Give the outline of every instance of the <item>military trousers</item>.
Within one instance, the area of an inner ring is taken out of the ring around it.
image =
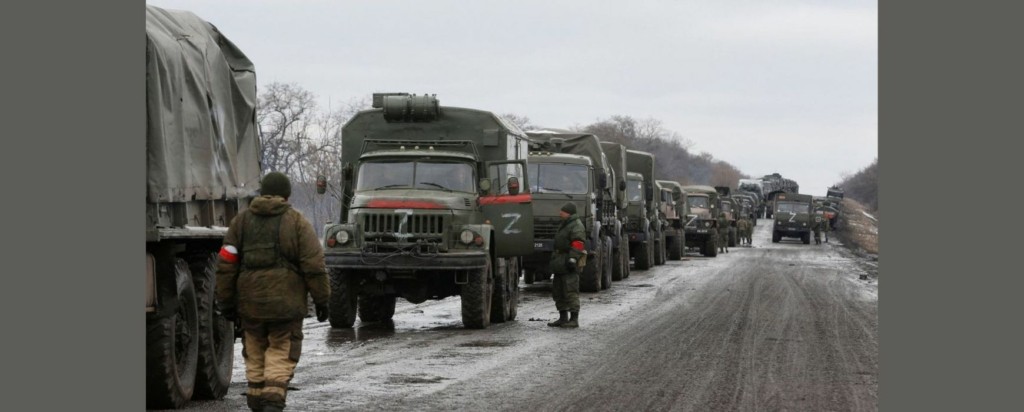
[[[554,274],[552,281],[552,295],[558,311],[579,312],[580,308],[579,289],[579,272],[575,271],[567,274]]]
[[[268,402],[284,405],[288,384],[292,378],[301,353],[302,334],[302,318],[293,320],[268,322],[242,319],[242,327],[244,332],[243,341],[243,356],[245,361],[248,386],[247,395],[260,398]]]

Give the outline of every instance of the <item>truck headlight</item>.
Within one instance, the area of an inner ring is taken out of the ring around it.
[[[710,221],[705,221],[704,224],[704,226],[708,228],[712,226],[712,222]]]
[[[460,242],[466,245],[471,244],[474,240],[475,234],[472,230],[464,229],[460,234]]]
[[[338,243],[338,244],[343,245],[347,243],[348,243],[351,238],[351,236],[348,231],[344,230],[341,230],[335,234],[335,238]]]

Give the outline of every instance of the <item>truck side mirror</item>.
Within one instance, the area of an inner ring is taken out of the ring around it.
[[[605,174],[599,174],[598,177],[598,185],[600,189],[604,189],[608,188],[608,184],[607,177]]]
[[[316,194],[322,194],[326,193],[327,183],[327,178],[323,175],[318,175],[316,178]]]
[[[491,187],[491,182],[490,180],[486,178],[481,178],[478,184],[481,193],[487,193],[490,191]]]
[[[626,189],[626,183],[623,179],[622,181],[619,181],[619,183],[618,188],[620,192],[624,192]]]
[[[520,191],[520,186],[518,178],[514,176],[508,178],[508,191],[510,195],[518,195]]]

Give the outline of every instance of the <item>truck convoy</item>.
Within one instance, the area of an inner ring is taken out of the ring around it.
[[[575,204],[580,218],[588,233],[586,243],[588,251],[587,263],[580,277],[580,291],[594,292],[611,287],[613,266],[620,263],[613,260],[613,249],[623,234],[618,212],[614,172],[601,148],[600,142],[596,135],[547,130],[527,131],[530,143],[528,174],[532,198],[534,234],[533,244],[534,253],[522,259],[526,284],[542,278],[547,279],[551,272],[548,265],[553,248],[554,237],[561,222],[560,207],[569,201]]]
[[[686,197],[686,193],[678,182],[666,180],[657,180],[656,183],[661,193],[660,211],[663,219],[666,223],[664,230],[667,255],[668,260],[680,260],[685,254],[685,236],[684,229],[685,219],[688,214],[688,209]]]
[[[725,241],[728,247],[733,247],[738,244],[737,221],[740,208],[738,202],[730,196],[731,191],[728,186],[716,186],[715,188],[719,195],[719,213],[724,215],[729,224],[729,228],[719,228],[719,233]]]
[[[534,254],[534,220],[527,165],[529,138],[520,128],[488,111],[442,106],[435,96],[400,93],[373,94],[373,108],[356,113],[342,128],[342,175],[340,185],[343,195],[340,223],[325,225],[325,256],[331,279],[330,324],[337,328],[351,328],[357,315],[364,323],[392,319],[397,297],[415,303],[461,295],[461,315],[465,328],[487,328],[491,322],[502,322],[516,318],[521,257]]]
[[[791,237],[800,238],[804,244],[810,244],[812,227],[813,199],[812,195],[788,193],[777,193],[773,201],[773,228],[772,243],[778,243],[783,237]]]
[[[717,221],[719,210],[719,196],[715,188],[704,185],[692,185],[682,187],[687,194],[687,202],[689,210],[685,227],[686,247],[698,247],[702,256],[717,257],[719,234]]]
[[[261,174],[256,117],[257,94],[254,66],[248,58],[215,27],[192,13],[146,6],[146,290],[146,403],[148,409],[179,408],[191,399],[223,399],[230,384],[233,358],[234,328],[232,322],[221,316],[214,298],[216,257],[231,219],[245,209],[257,192]]]
[[[663,226],[658,214],[659,203],[654,191],[654,183],[655,157],[650,153],[632,150],[626,150],[627,176],[627,197],[630,203],[627,212],[627,233],[629,241],[630,255],[634,257],[637,270],[645,270],[665,262],[664,234],[662,230]]]
[[[769,203],[773,201],[776,195],[782,193],[790,193],[795,194],[799,193],[799,185],[794,181],[790,179],[784,178],[778,173],[772,173],[774,174],[762,176],[761,180],[764,196],[764,200]],[[771,218],[773,211],[771,208],[766,208],[766,218]]]

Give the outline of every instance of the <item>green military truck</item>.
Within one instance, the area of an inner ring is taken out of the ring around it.
[[[813,198],[811,195],[779,192],[774,195],[773,202],[773,228],[772,243],[778,243],[783,238],[800,238],[804,244],[810,244],[811,239]]]
[[[601,148],[605,154],[613,174],[613,182],[611,186],[614,191],[617,211],[617,220],[613,230],[617,235],[612,237],[613,245],[613,261],[612,280],[617,281],[629,277],[630,271],[630,255],[626,230],[630,203],[627,198],[626,187],[627,168],[626,163],[626,147],[622,144],[611,142],[600,142]]]
[[[678,182],[666,180],[656,180],[657,184],[661,193],[661,201],[660,210],[663,218],[667,223],[664,229],[667,254],[668,260],[681,260],[685,253],[685,233],[684,229],[685,219],[688,214],[688,207],[686,197],[686,193]]]
[[[687,195],[687,203],[689,211],[686,224],[684,226],[685,232],[686,246],[699,248],[701,255],[709,257],[716,257],[718,250],[718,226],[719,194],[713,187],[704,185],[682,186]]]
[[[547,130],[526,132],[531,141],[528,171],[533,208],[534,226],[534,253],[523,258],[524,280],[528,283],[541,279],[547,279],[552,273],[548,265],[553,248],[554,238],[561,223],[560,207],[568,202],[575,203],[578,214],[588,233],[586,241],[588,254],[587,263],[580,277],[580,290],[586,292],[596,292],[610,287],[612,282],[614,237],[619,236],[618,213],[614,187],[614,174],[596,136],[592,134],[569,133]]]
[[[762,181],[759,179],[739,179],[736,192],[748,195],[753,201],[753,224],[756,225],[758,219],[765,217],[767,206],[765,202],[765,195]]]
[[[636,269],[645,270],[665,262],[664,234],[658,213],[659,203],[654,191],[654,181],[655,159],[653,154],[632,150],[626,150],[627,172],[627,197],[629,198],[627,232],[631,256],[635,257]]]
[[[325,226],[325,256],[331,280],[330,323],[335,328],[351,328],[357,314],[364,323],[392,319],[397,297],[413,303],[459,295],[462,301],[461,314],[465,328],[486,328],[492,322],[502,322],[516,318],[521,257],[533,253],[533,212],[527,170],[528,137],[518,127],[491,112],[440,105],[436,96],[420,96],[401,93],[381,93],[373,95],[373,108],[356,113],[342,128],[341,221]]]
[[[254,66],[251,61],[211,24],[190,12],[146,6],[146,279],[145,283],[146,359],[146,409],[180,408],[191,399],[221,399],[226,393],[232,378],[234,324],[220,315],[214,298],[216,258],[231,219],[245,209],[257,192],[261,173],[259,158],[260,146],[255,118],[257,96]]]

